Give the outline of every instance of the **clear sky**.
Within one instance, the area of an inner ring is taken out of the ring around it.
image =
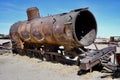
[[[47,16],[48,14],[50,15],[57,14],[65,12],[68,12],[75,9],[89,7],[89,9],[94,15],[96,19],[98,28],[98,32],[97,37],[103,37],[116,36],[120,36],[120,0],[0,0],[0,33],[7,34],[9,33],[10,26],[14,23],[18,21],[20,21],[27,20],[26,9],[30,7],[38,7],[40,12],[40,15],[43,16]]]

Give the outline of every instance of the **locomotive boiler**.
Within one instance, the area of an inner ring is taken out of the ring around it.
[[[93,14],[86,8],[84,8],[73,10],[67,13],[58,14],[45,17],[40,17],[38,8],[35,7],[29,8],[28,7],[27,12],[28,20],[24,21],[20,21],[12,25],[10,29],[10,34],[12,42],[13,52],[20,52],[22,49],[22,53],[32,54],[25,51],[29,50],[33,50],[42,54],[44,54],[48,56],[47,54],[49,54],[49,58],[51,54],[56,55],[62,55],[70,57],[68,58],[73,58],[77,56],[82,52],[81,49],[84,51],[85,50],[84,46],[88,46],[93,43],[96,37],[97,31],[97,26],[95,18]],[[61,48],[60,46],[62,46],[62,50]],[[38,55],[38,53],[35,54]],[[31,52],[34,53],[36,52]]]

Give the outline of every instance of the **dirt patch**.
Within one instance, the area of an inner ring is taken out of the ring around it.
[[[7,54],[0,55],[0,79],[2,80],[112,80],[111,76],[106,78],[101,79],[103,78],[100,77],[107,74],[106,73],[102,73],[97,71],[94,71],[90,73],[89,72],[86,74],[80,76],[76,74],[79,70],[78,66],[72,65],[74,66],[59,64],[61,63],[54,63],[50,62],[42,61],[38,59],[32,58],[30,58],[26,56],[15,55],[10,53],[5,53]]]

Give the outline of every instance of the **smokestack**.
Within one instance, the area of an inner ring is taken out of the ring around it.
[[[40,18],[39,11],[40,10],[36,7],[30,7],[32,8],[28,8],[27,11],[28,21],[29,21],[35,18]]]

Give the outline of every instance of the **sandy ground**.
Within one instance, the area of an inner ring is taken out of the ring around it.
[[[77,75],[77,74],[80,69],[79,70],[78,66],[62,65],[64,64],[56,63],[49,62],[38,60],[40,59],[30,58],[26,56],[23,56],[17,55],[10,53],[6,53],[2,55],[0,55],[0,80],[114,80],[110,77],[112,76],[109,76],[105,78],[101,78],[101,76],[108,75],[108,73],[102,73],[98,71],[94,71],[90,73],[88,72],[87,74],[81,75]],[[103,45],[99,45],[98,47],[100,48],[105,47],[107,46]],[[119,78],[117,79],[113,79],[116,80],[120,80]],[[90,46],[93,47],[93,45]],[[117,49],[120,50],[120,48]]]
[[[58,63],[54,63],[38,60],[40,59],[30,58],[25,56],[21,56],[17,55],[9,54],[6,53],[6,54],[0,56],[0,80],[97,80],[95,79],[100,80],[102,79],[100,77],[104,75],[105,75],[105,73],[101,73],[97,71],[93,71],[92,73],[88,73],[84,75],[78,76],[80,75],[77,75],[78,70],[79,72],[79,68],[77,66],[73,66],[65,65]],[[110,76],[109,78],[105,78],[101,80],[111,80],[112,80]]]

